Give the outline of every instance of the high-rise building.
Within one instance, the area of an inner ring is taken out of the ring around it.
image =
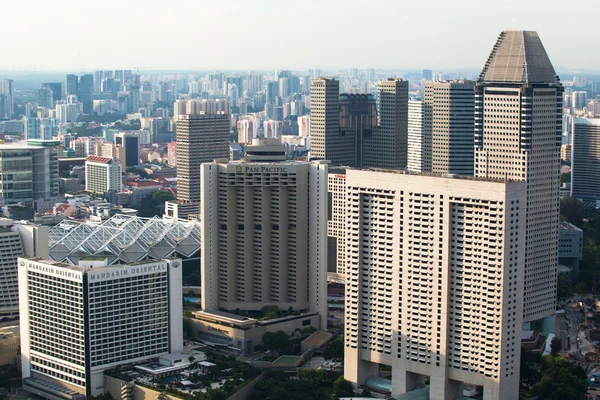
[[[58,158],[56,146],[60,145],[60,141],[49,141],[39,140],[28,142],[31,144],[0,144],[0,167],[4,174],[2,184],[0,188],[0,204],[4,205],[21,203],[25,206],[31,206],[35,200],[51,200],[59,195],[59,183]]]
[[[559,190],[560,150],[562,134],[562,106],[563,88],[537,33],[530,31],[506,31],[501,33],[478,79],[475,92],[475,175],[479,177],[527,181],[527,202],[525,251],[524,322],[532,321],[555,314],[559,209]]]
[[[431,81],[433,78],[433,71],[429,69],[423,69],[423,73],[422,73],[424,81]]]
[[[51,89],[46,87],[42,87],[42,88],[38,90],[38,104],[41,108],[42,107],[50,108],[54,106],[53,98],[53,94]]]
[[[379,127],[373,131],[373,136],[363,138],[363,166],[367,167],[388,168],[406,168],[407,164],[408,138],[408,82],[399,78],[390,78],[379,82],[378,89]]]
[[[423,101],[417,100],[410,100],[408,103],[408,152],[407,170],[415,172],[432,172],[432,123],[431,106]]]
[[[184,202],[199,203],[201,186],[200,177],[200,167],[202,163],[210,162],[216,159],[229,159],[229,144],[230,114],[200,114],[198,115],[184,115],[179,117],[176,128],[177,156],[177,199]]]
[[[570,144],[562,144],[561,147],[561,161],[565,162],[566,163],[571,164],[572,156],[572,145]]]
[[[576,197],[585,201],[595,202],[600,199],[600,182],[598,178],[600,175],[600,119],[573,118],[573,137],[571,165],[571,182],[572,196]]]
[[[122,132],[114,135],[114,143],[118,146],[125,148],[125,165],[123,165],[123,169],[124,168],[140,165],[140,139],[139,135],[135,133],[126,132]]]
[[[97,156],[88,156],[85,163],[85,190],[90,193],[103,195],[108,192],[122,192],[122,168],[121,161],[117,158],[113,158]]]
[[[429,399],[450,400],[462,396],[462,382],[483,386],[484,399],[513,400],[518,398],[521,330],[522,321],[526,186],[524,182],[429,176],[393,171],[350,170],[346,170],[346,221],[352,221],[346,232],[346,271],[344,376],[356,386],[363,385],[369,377],[379,377],[379,364],[391,365],[391,391],[394,395],[409,392],[430,377]]]
[[[47,88],[51,90],[52,92],[52,105],[61,100],[63,95],[62,90],[62,83],[58,82],[53,82],[49,83],[42,83],[42,88]]]
[[[473,175],[474,163],[474,113],[475,109],[474,92],[475,83],[471,81],[430,81],[424,83],[424,103],[431,107],[432,123],[431,150],[432,172],[440,174],[450,174]]]
[[[2,281],[0,284],[0,322],[5,322],[17,319],[19,310],[18,277],[17,258],[23,256],[31,256],[48,257],[48,227],[21,222],[17,222],[6,218],[0,218],[0,273],[2,277]]]
[[[246,146],[246,158],[241,161],[204,163],[201,169],[201,258],[202,304],[203,310],[258,310],[267,305],[276,305],[281,309],[291,308],[302,311],[319,312],[321,329],[327,326],[326,262],[327,176],[327,161],[308,162],[285,161],[285,147],[277,141],[255,139],[252,146]]]
[[[66,76],[65,91],[65,96],[72,95],[78,95],[79,92],[78,87],[79,83],[79,79],[77,75],[71,74],[67,74]]]
[[[353,166],[355,163],[355,150],[354,133],[340,130],[339,81],[334,79],[322,78],[318,78],[311,81],[310,98],[311,105],[310,128],[310,136],[311,140],[310,155],[311,159],[318,159],[329,160],[334,165]]]
[[[13,80],[7,79],[0,79],[0,119],[11,119],[14,113],[14,84]]]
[[[371,94],[341,94],[339,99],[340,111],[340,130],[345,132],[346,135],[350,135],[354,136],[355,160],[354,164],[349,166],[362,167],[363,151],[363,138],[373,136],[373,129],[377,127],[377,111],[375,99]]]
[[[107,259],[91,257],[80,260],[78,266],[48,260],[19,258],[18,267],[22,372],[23,388],[44,398],[84,399],[104,393],[104,371],[124,364],[149,360],[165,354],[183,352],[182,321],[182,296],[181,259],[143,261],[128,265],[121,264],[106,266]]]
[[[93,144],[93,155],[112,159],[117,157],[121,163],[121,169],[126,163],[126,155],[125,148],[117,145],[111,142],[98,141]]]
[[[91,74],[84,74],[79,79],[78,91],[77,95],[79,100],[82,104],[83,114],[90,115],[93,113],[93,104],[94,82],[94,76]]]
[[[587,106],[587,92],[585,91],[574,91],[571,95],[571,107],[581,109]]]

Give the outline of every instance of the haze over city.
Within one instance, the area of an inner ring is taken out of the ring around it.
[[[184,0],[175,3],[137,0],[92,2],[65,0],[55,7],[48,7],[44,1],[6,1],[3,14],[3,31],[10,33],[0,46],[5,56],[0,59],[0,70],[74,71],[107,68],[125,68],[182,70],[292,68],[373,68],[432,69],[480,68],[490,43],[500,31],[514,29],[537,30],[543,38],[545,47],[557,70],[594,70],[600,61],[600,54],[589,49],[596,28],[591,14],[582,11],[594,8],[596,2],[589,0],[577,2],[577,11],[557,12],[557,1],[530,0],[526,1],[509,0],[495,3],[472,0],[412,2],[382,1],[363,2],[332,0],[323,1],[283,2],[274,0],[213,2]],[[31,12],[34,8],[44,12]]]

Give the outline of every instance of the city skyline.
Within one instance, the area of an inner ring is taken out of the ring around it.
[[[257,1],[249,5],[239,2],[205,4],[185,1],[177,7],[162,7],[159,20],[153,7],[141,7],[137,2],[108,0],[102,8],[69,0],[59,9],[46,9],[44,13],[28,13],[39,1],[6,4],[7,15],[27,15],[27,19],[7,18],[5,30],[19,33],[0,46],[9,56],[0,61],[0,70],[84,70],[100,68],[178,69],[222,69],[232,65],[240,69],[289,68],[339,68],[344,66],[360,68],[433,68],[475,68],[481,64],[481,54],[485,54],[487,43],[497,37],[497,32],[515,29],[536,30],[542,36],[550,57],[558,68],[593,69],[600,63],[600,56],[583,49],[586,42],[593,34],[593,25],[584,13],[563,14],[543,11],[546,6],[541,0],[535,0],[491,11],[472,0],[462,0],[451,9],[441,9],[445,5],[437,0],[424,7],[418,4],[399,4],[380,0],[367,9],[332,0],[324,4],[310,1],[300,8],[268,0]],[[52,42],[32,48],[32,44],[47,36],[48,21],[61,22],[52,25]],[[382,23],[381,13],[397,17],[391,23]],[[578,30],[563,31],[555,27],[567,25],[578,26]],[[594,5],[590,0],[585,0],[582,8]],[[421,29],[424,23],[436,29]],[[568,46],[574,51],[560,52]],[[445,11],[432,13],[437,8]],[[360,29],[350,29],[354,25]]]

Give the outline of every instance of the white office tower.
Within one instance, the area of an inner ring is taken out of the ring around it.
[[[78,266],[46,260],[19,258],[19,288],[22,377],[25,390],[50,399],[82,399],[104,394],[104,371],[123,364],[137,362],[183,350],[182,323],[182,284],[180,259],[144,261],[129,265],[104,266],[106,260],[96,258],[82,259]]]
[[[527,198],[525,266],[524,322],[534,321],[555,314],[558,249],[560,149],[562,136],[562,108],[563,88],[536,32],[524,31],[506,31],[500,35],[480,75],[476,86],[475,109],[475,175],[479,177],[522,180],[527,182]]]
[[[18,318],[19,306],[17,258],[25,255],[30,256],[48,256],[48,227],[25,223],[17,222],[10,219],[0,218],[0,323],[8,322]]]
[[[518,399],[522,308],[525,202],[525,183],[465,178],[449,178],[390,171],[347,170],[347,240],[345,349],[344,376],[355,385],[362,385],[370,376],[378,376],[378,363],[392,367],[392,395],[409,392],[430,376],[430,400],[452,400],[462,395],[462,382],[483,386],[485,400]]]
[[[408,161],[407,170],[415,172],[432,172],[432,107],[424,102],[417,100],[410,100],[408,103]]]
[[[327,319],[326,271],[327,249],[327,175],[328,165],[326,161],[307,162],[281,161],[285,146],[255,139],[251,148],[251,160],[204,163],[201,168],[201,257],[202,307],[206,310],[258,310],[267,305],[276,305],[281,308],[319,312],[321,329],[326,329]],[[258,144],[267,145],[263,155]]]

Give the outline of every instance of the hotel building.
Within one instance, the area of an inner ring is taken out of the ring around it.
[[[181,260],[177,259],[148,261],[127,265],[104,266],[106,260],[95,258],[81,260],[78,266],[37,259],[19,258],[19,296],[21,339],[21,353],[23,389],[48,399],[81,399],[102,394],[104,390],[104,371],[123,364],[146,360],[170,353],[183,351]]]
[[[430,376],[430,400],[451,400],[462,394],[462,382],[483,386],[485,400],[518,399],[523,292],[523,277],[526,199],[526,183],[466,178],[451,178],[413,174],[389,170],[351,170],[346,170],[346,300],[344,376],[356,386],[364,384],[368,378],[379,374],[379,363],[392,367],[391,393],[395,395],[410,391]]]
[[[475,89],[475,176],[489,178],[520,180],[527,182],[527,200],[525,253],[524,322],[535,321],[554,314],[556,310],[556,282],[558,257],[559,223],[560,151],[562,139],[563,88],[537,33],[529,31],[507,31],[501,33],[478,79]]]
[[[201,168],[201,230],[200,241],[202,245],[201,258],[202,306],[204,310],[258,310],[267,305],[276,305],[280,308],[318,312],[321,318],[320,327],[325,329],[327,321],[326,271],[327,249],[327,175],[328,165],[326,161],[307,162],[285,161],[285,147],[272,141],[255,139],[252,146],[246,146],[246,157],[241,161],[204,163]]]

